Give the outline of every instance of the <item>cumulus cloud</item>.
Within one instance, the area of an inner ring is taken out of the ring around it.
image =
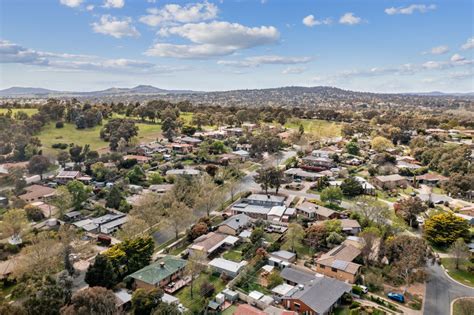
[[[124,0],[106,0],[103,6],[105,8],[120,8],[124,7],[125,3]]]
[[[282,74],[300,74],[307,70],[305,67],[288,67],[282,71]]]
[[[339,23],[349,25],[354,25],[359,24],[363,22],[362,18],[355,16],[354,13],[350,12],[346,13],[344,15],[340,17],[339,22]]]
[[[474,37],[469,38],[461,47],[464,50],[473,49],[474,47]]]
[[[257,67],[264,64],[277,64],[281,65],[298,64],[304,64],[309,62],[313,59],[310,57],[292,57],[273,55],[264,55],[258,56],[248,57],[242,60],[219,60],[217,63],[221,65],[237,67]]]
[[[384,10],[386,14],[391,15],[395,15],[399,14],[406,15],[410,15],[416,12],[423,13],[434,10],[438,7],[437,6],[433,4],[429,5],[419,4],[412,4],[412,5],[405,7],[393,7],[387,8]]]
[[[178,67],[157,65],[149,62],[122,58],[112,59],[101,58],[96,56],[61,53],[46,52],[33,50],[5,40],[0,40],[0,63],[10,63],[39,66],[49,70],[94,71],[120,72],[129,73],[140,73],[145,74],[150,73],[166,73],[187,70],[187,67],[179,66]]]
[[[129,37],[137,37],[141,35],[137,30],[132,24],[132,19],[130,18],[119,19],[115,17],[108,15],[102,15],[99,22],[92,23],[93,30],[94,32],[112,36],[116,38]]]
[[[330,18],[326,18],[322,20],[319,20],[314,17],[314,15],[309,15],[304,18],[303,17],[302,23],[307,26],[310,27],[312,27],[318,25],[328,25],[332,23],[332,21]]]
[[[445,45],[441,45],[442,46],[433,47],[430,51],[422,53],[424,54],[428,54],[439,55],[444,54],[448,52],[449,52],[449,47]]]
[[[206,21],[215,18],[218,12],[218,8],[214,4],[206,2],[201,3],[194,3],[183,6],[176,4],[166,4],[162,9],[155,8],[151,8],[146,11],[150,14],[140,17],[141,22],[150,26],[155,26],[172,23],[188,23]]]
[[[265,45],[272,44],[278,41],[280,35],[277,29],[272,26],[248,27],[237,23],[221,22],[216,21],[208,23],[190,23],[178,26],[162,28],[158,34],[163,37],[176,36],[189,40],[191,44],[156,43],[145,52],[145,55],[163,57],[188,58],[205,58],[228,55],[240,50]]]
[[[75,8],[81,5],[84,0],[60,0],[60,3],[63,5],[73,8]]]
[[[87,11],[93,11],[95,7],[94,5],[87,5],[86,8]]]

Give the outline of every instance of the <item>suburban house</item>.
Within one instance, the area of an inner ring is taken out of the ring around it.
[[[138,155],[126,155],[122,158],[125,160],[135,160],[139,163],[141,164],[149,162],[152,159],[146,156]]]
[[[192,153],[193,149],[193,146],[189,144],[185,143],[173,143],[169,145],[169,147],[171,152],[179,154],[185,154]]]
[[[276,208],[271,214],[272,220],[277,216],[281,218],[286,215],[290,216],[292,211],[291,208],[287,208],[284,205],[285,197],[281,196],[268,195],[262,194],[253,194],[248,197],[241,200],[234,204],[231,208],[231,210],[234,215],[241,214],[245,214],[250,217],[254,219],[263,219],[267,220],[269,214],[274,207],[284,207],[283,213],[281,213],[282,208]],[[287,209],[290,209],[288,214],[286,213]]]
[[[100,233],[109,234],[115,231],[128,221],[128,217],[123,213],[121,214],[107,214],[103,216],[95,218],[90,219],[86,219],[79,221],[73,223],[73,225],[84,230],[84,231],[94,233]]]
[[[357,247],[345,244],[341,244],[321,256],[316,262],[316,271],[327,276],[351,283],[355,283],[360,271],[361,265],[355,263],[352,261],[359,256],[361,252]]]
[[[163,194],[169,191],[173,188],[174,185],[172,184],[156,184],[154,185],[150,185],[148,189],[150,191],[154,193],[161,194]]]
[[[239,242],[239,238],[231,235],[227,235],[219,233],[211,232],[201,236],[195,239],[193,243],[190,247],[190,251],[200,251],[204,253],[208,256],[211,256],[219,250],[225,248],[230,248],[234,246]]]
[[[299,285],[297,290],[290,291],[290,295],[282,297],[282,304],[286,309],[297,312],[299,314],[311,315],[326,314],[330,314],[332,310],[338,306],[344,293],[350,293],[352,286],[348,284],[338,280],[325,277],[315,277],[311,282]]]
[[[306,171],[300,168],[291,168],[287,170],[284,173],[287,178],[295,180],[295,179],[302,180],[311,181],[315,181],[320,178],[325,176],[319,173]]]
[[[137,271],[126,277],[126,279],[133,279],[135,288],[151,289],[159,287],[164,287],[180,278],[183,274],[187,261],[182,259],[171,256],[166,256],[153,263]]]
[[[200,174],[200,171],[195,169],[171,169],[166,172],[166,176],[170,175],[173,176],[187,176],[185,175],[192,176],[196,176]]]
[[[68,183],[66,182],[71,181],[77,179],[81,176],[81,173],[78,171],[64,171],[64,170],[60,172],[55,176],[56,181],[63,183]]]
[[[357,220],[349,219],[341,219],[340,221],[341,223],[342,231],[347,234],[352,235],[356,235],[361,232],[361,227]]]
[[[216,258],[212,260],[208,263],[208,264],[214,272],[221,274],[225,274],[231,278],[235,278],[240,271],[247,265],[247,261],[244,260],[240,262],[236,262],[221,258]]]
[[[161,144],[156,142],[150,142],[152,143],[144,144],[140,145],[140,147],[143,151],[146,156],[150,156],[157,153],[162,153],[166,152],[166,148]]]
[[[341,150],[335,147],[327,147],[325,148],[317,149],[312,151],[311,155],[315,157],[330,158],[332,154],[337,154],[342,152]]]
[[[393,175],[378,176],[374,177],[373,180],[373,184],[379,188],[381,189],[385,189],[389,190],[399,188],[397,187],[406,188],[408,185],[407,179],[403,177],[398,174],[391,174]]]
[[[364,191],[364,194],[369,195],[374,195],[376,194],[376,190],[375,187],[362,177],[358,176],[355,176],[354,179],[358,181],[361,185]]]
[[[414,176],[413,181],[418,183],[421,184],[425,184],[431,186],[435,186],[443,182],[445,182],[449,180],[450,179],[446,177],[439,174],[429,173],[427,173],[422,175],[416,176]]]
[[[334,161],[330,158],[322,157],[307,156],[301,159],[303,164],[301,168],[309,170],[320,171],[330,169],[334,167],[335,165]]]
[[[34,184],[36,185],[32,185],[25,188],[26,193],[19,196],[19,198],[29,203],[37,201],[41,201],[47,199],[55,195],[56,190],[52,188]]]
[[[296,207],[297,214],[303,216],[308,219],[317,220],[328,220],[337,218],[338,216],[337,212],[325,207],[306,201]]]
[[[316,278],[316,274],[301,270],[296,268],[297,267],[293,267],[287,266],[289,267],[286,267],[281,271],[280,276],[284,279],[285,283],[289,284],[290,285],[296,286],[300,284],[304,284],[308,283],[312,281]]]
[[[225,234],[232,235],[236,236],[240,234],[243,230],[249,226],[250,226],[251,222],[250,217],[244,214],[238,214],[227,219],[220,224],[219,223],[218,232]]]
[[[295,253],[284,250],[278,250],[280,251],[271,252],[269,255],[269,265],[280,268],[286,267],[295,262],[297,257]]]

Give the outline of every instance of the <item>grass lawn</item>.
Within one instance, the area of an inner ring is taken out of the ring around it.
[[[64,143],[68,144],[73,143],[82,146],[89,144],[92,150],[101,150],[108,149],[108,143],[100,139],[100,131],[107,121],[105,119],[102,125],[80,130],[76,129],[75,124],[65,123],[63,128],[55,128],[55,123],[50,123],[43,127],[38,137],[39,137],[46,153],[46,154],[55,155],[61,150],[51,148],[52,144],[57,143]],[[155,140],[161,135],[161,125],[157,124],[137,123],[137,127],[139,128],[138,136],[139,142],[147,142]]]
[[[23,111],[24,112],[30,116],[38,112],[39,111],[35,108],[14,108],[16,109],[12,109],[13,114],[19,111]],[[0,108],[0,114],[9,112],[8,111],[8,109],[4,108]]]
[[[470,307],[474,307],[474,298],[463,298],[465,299],[460,299],[455,302],[453,306],[453,315],[464,315],[469,314],[469,311],[466,314],[466,309],[469,310],[469,306]],[[463,303],[465,304],[463,308]]]
[[[455,265],[454,260],[453,258],[442,258],[441,260],[442,264],[446,269],[449,275],[456,280],[464,284],[469,286],[474,287],[474,273],[467,271],[469,266],[473,267],[474,263],[467,261],[459,265],[460,269],[458,270],[455,269]]]
[[[381,199],[383,199],[390,202],[396,202],[398,198],[399,197],[392,197],[387,194],[387,192],[379,190],[376,190],[376,196]]]
[[[305,132],[306,133],[317,135],[323,137],[336,137],[341,135],[341,125],[334,122],[327,121],[323,120],[311,119],[290,119],[285,125],[286,128],[298,130],[300,124],[303,125]]]
[[[299,259],[306,256],[310,256],[310,247],[303,244],[296,244],[295,247],[296,252]],[[281,248],[285,250],[291,251],[291,245],[289,241],[286,241],[282,246]]]
[[[233,261],[238,262],[242,261],[242,247],[246,245],[244,244],[240,244],[240,245],[231,250],[228,251],[223,254],[223,258]]]
[[[177,256],[187,248],[190,244],[189,242],[185,242],[182,246],[178,247],[175,248],[170,251],[169,254]]]
[[[333,313],[335,315],[349,315],[350,313],[349,307],[341,307],[343,306],[336,308]]]
[[[204,297],[200,293],[200,288],[202,284],[206,282],[210,283],[214,286],[215,290],[213,297],[219,292],[225,288],[225,284],[218,275],[203,272],[199,276],[194,282],[193,289],[193,298],[191,298],[190,292],[190,285],[183,288],[175,295],[185,307],[191,310],[199,309],[204,306]]]

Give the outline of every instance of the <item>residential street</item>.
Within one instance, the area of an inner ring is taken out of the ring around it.
[[[424,310],[424,315],[446,315],[450,314],[451,302],[455,299],[461,297],[474,297],[474,290],[455,282],[447,277],[442,267],[437,264],[432,265],[430,264],[427,269],[428,274]]]

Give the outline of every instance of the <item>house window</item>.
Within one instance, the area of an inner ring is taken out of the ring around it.
[[[321,269],[325,269],[325,266],[320,264],[319,266]]]
[[[297,312],[300,308],[300,304],[298,303],[294,303],[294,307]]]

